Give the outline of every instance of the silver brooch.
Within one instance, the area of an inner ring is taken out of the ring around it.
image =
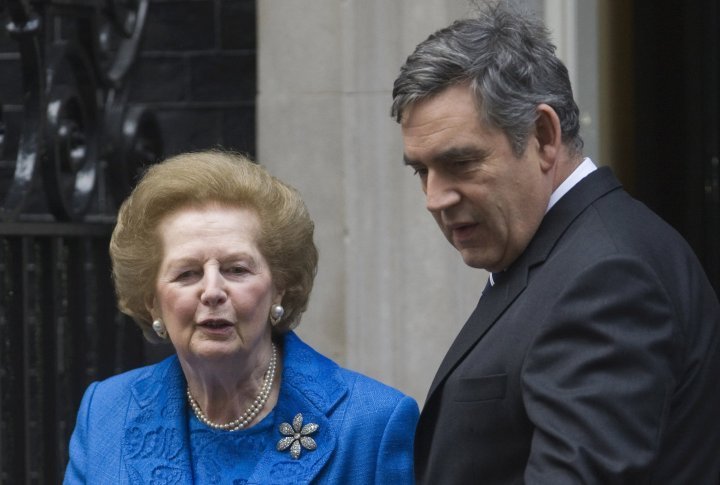
[[[303,416],[299,412],[294,418],[292,424],[284,422],[279,426],[279,431],[284,437],[278,442],[276,447],[278,451],[284,451],[290,448],[290,454],[293,459],[299,459],[303,447],[310,451],[317,449],[317,444],[313,438],[308,436],[319,429],[319,425],[313,423],[309,423],[303,426]]]

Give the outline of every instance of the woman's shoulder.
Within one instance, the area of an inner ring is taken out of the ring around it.
[[[359,399],[379,405],[383,403],[394,407],[403,400],[415,401],[399,390],[357,371],[342,367],[327,357],[316,351],[300,340],[296,334],[292,333],[286,336],[286,345],[293,361],[293,365],[297,370],[296,374],[306,374],[303,378],[303,383],[314,382],[326,388],[333,388],[339,385],[347,391],[349,399]]]
[[[338,366],[338,372],[349,385],[352,393],[359,394],[366,394],[373,399],[397,401],[407,397],[403,392],[374,378],[354,370]]]
[[[397,389],[368,376],[349,369],[339,368],[340,372],[348,382],[347,409],[349,415],[361,415],[368,419],[374,415],[383,422],[390,420],[406,423],[413,427],[419,416],[419,409],[415,399]]]
[[[136,385],[141,385],[146,381],[156,381],[166,374],[167,370],[173,367],[177,359],[174,355],[156,363],[147,365],[126,371],[95,382],[91,386],[95,395],[105,395],[110,396],[118,393],[123,394],[127,393],[128,389]]]

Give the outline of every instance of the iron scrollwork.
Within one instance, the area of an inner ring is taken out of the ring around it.
[[[0,118],[0,154],[2,158],[0,188],[0,220],[13,221],[31,217],[42,220],[81,221],[94,214],[112,216],[118,204],[128,192],[140,167],[156,160],[162,155],[162,139],[154,114],[142,107],[129,105],[124,95],[125,81],[136,57],[148,8],[148,0],[50,0],[30,3],[26,0],[3,0],[0,10],[10,37],[15,42],[22,73],[22,96],[15,106],[0,98],[0,106],[21,114],[19,121],[6,117]],[[11,133],[17,133],[16,139],[9,140]],[[111,195],[98,197],[98,193]]]
[[[66,220],[73,219],[86,212],[97,178],[97,161],[99,143],[98,112],[95,95],[96,89],[90,65],[82,50],[77,46],[70,44],[55,44],[50,58],[52,63],[47,70],[49,84],[46,107],[46,157],[42,172],[49,204],[50,211],[59,219]]]
[[[26,0],[5,0],[4,8],[7,18],[6,27],[10,35],[18,44],[22,77],[22,113],[20,133],[14,163],[14,171],[0,211],[3,219],[14,219],[24,206],[33,187],[41,148],[41,138],[44,120],[43,109],[44,78],[42,60],[42,49],[39,36],[40,26],[40,18]],[[8,141],[4,139],[3,148],[3,159]]]
[[[120,87],[130,68],[136,56],[144,25],[148,7],[148,0],[107,0],[97,12],[89,30],[92,36],[92,46],[100,68],[100,72],[105,82],[116,88]]]

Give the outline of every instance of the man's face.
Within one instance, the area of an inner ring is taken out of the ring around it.
[[[495,272],[506,269],[525,249],[535,233],[544,215],[552,190],[552,181],[547,170],[543,170],[538,139],[531,133],[523,156],[516,157],[504,132],[481,123],[472,92],[466,83],[448,88],[434,96],[415,103],[406,110],[401,121],[405,162],[419,175],[426,198],[426,205],[447,239],[460,253],[467,265]]]

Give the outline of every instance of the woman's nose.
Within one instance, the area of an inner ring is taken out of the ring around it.
[[[221,274],[216,271],[207,271],[204,276],[204,287],[200,299],[203,304],[209,306],[219,306],[227,300],[227,293],[224,284],[224,280]]]

